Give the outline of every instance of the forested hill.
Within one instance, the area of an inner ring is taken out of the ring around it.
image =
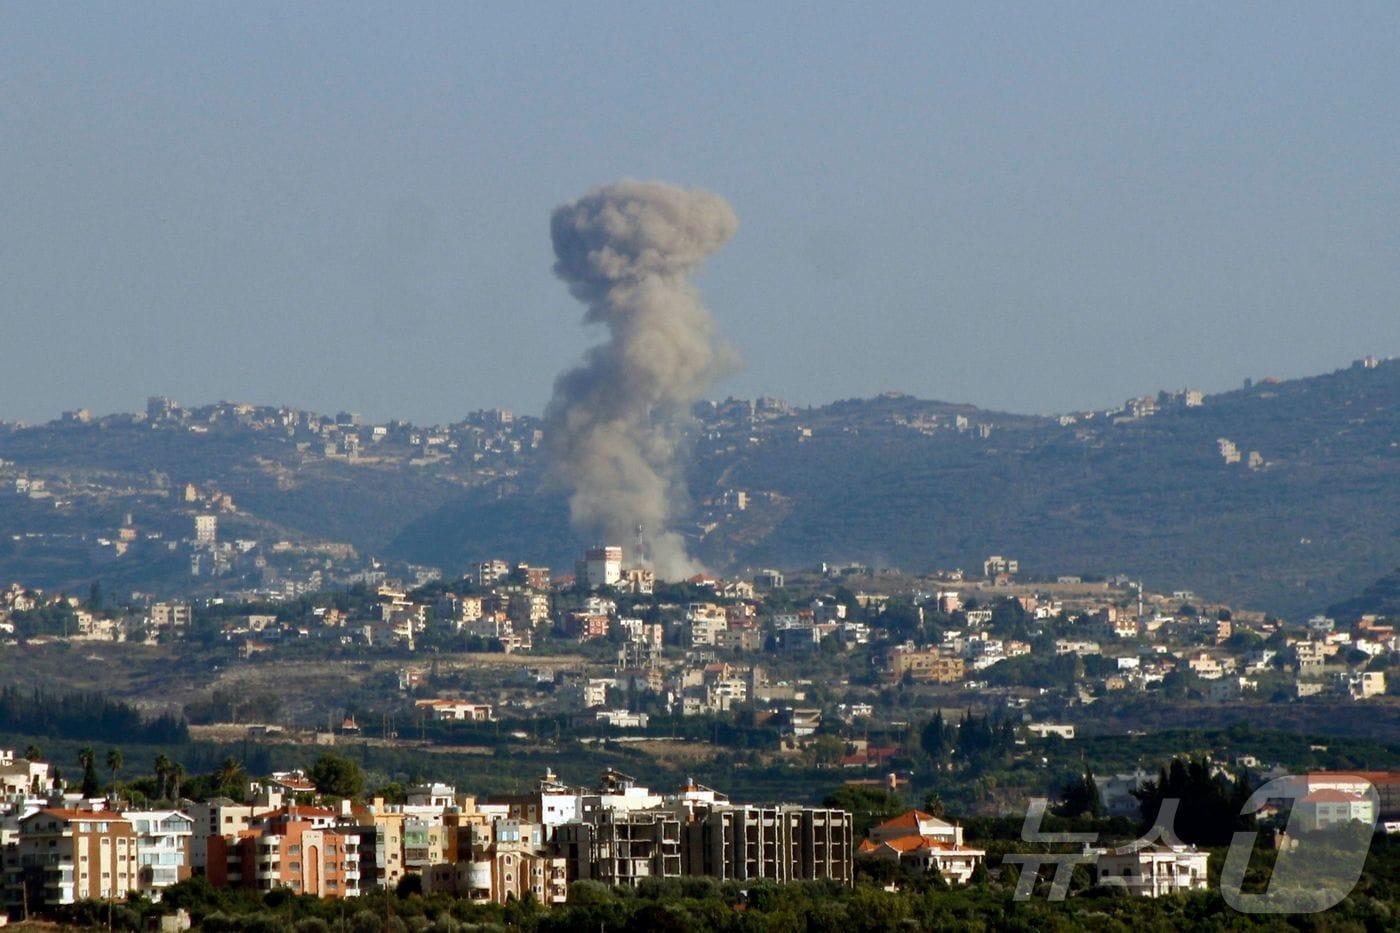
[[[1313,612],[1354,596],[1400,564],[1400,361],[1295,380],[1269,381],[1196,400],[1179,393],[1143,398],[1117,411],[1082,413],[1059,419],[1020,416],[892,394],[802,410],[770,400],[724,402],[701,408],[692,446],[692,511],[684,523],[699,552],[716,570],[852,561],[919,571],[942,567],[977,568],[989,552],[1016,557],[1027,573],[1129,573],[1160,589],[1182,588],[1292,615]],[[0,426],[0,580],[72,587],[96,579],[159,589],[190,585],[189,563],[173,545],[190,534],[192,516],[227,494],[234,508],[220,512],[220,535],[340,553],[436,565],[452,573],[481,558],[500,556],[568,567],[584,542],[568,528],[563,501],[540,486],[539,421],[480,411],[457,424],[361,426],[353,418],[227,404],[143,416],[75,417],[38,427]],[[119,557],[102,544],[127,518],[163,545],[134,547]],[[35,479],[44,485],[38,493],[12,491]]]

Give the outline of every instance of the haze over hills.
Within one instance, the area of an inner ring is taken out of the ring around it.
[[[1016,557],[1028,574],[1131,574],[1160,589],[1187,589],[1290,615],[1310,613],[1355,596],[1400,563],[1400,362],[1391,360],[1283,383],[1269,380],[1202,400],[1180,392],[1147,397],[1118,410],[1049,418],[1005,414],[896,394],[797,410],[772,400],[708,402],[698,412],[687,476],[693,501],[681,530],[699,557],[716,571],[848,561],[918,571],[979,565],[991,552]],[[0,427],[4,495],[0,502],[0,579],[77,588],[95,579],[123,588],[225,587],[333,570],[369,556],[461,571],[474,560],[504,556],[568,569],[583,543],[570,528],[561,493],[543,488],[539,420],[483,411],[450,426],[366,425],[289,410],[225,404],[198,409],[155,408],[150,416],[70,417],[40,427]],[[244,542],[195,578],[179,540],[191,537],[195,513],[218,513],[220,539]]]

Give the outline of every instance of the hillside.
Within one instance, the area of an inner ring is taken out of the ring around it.
[[[1357,596],[1337,603],[1327,608],[1328,615],[1341,620],[1351,621],[1368,614],[1393,618],[1400,618],[1400,566],[1395,570],[1373,583]]]
[[[1132,574],[1159,588],[1185,589],[1291,615],[1313,612],[1354,596],[1400,563],[1400,361],[1302,379],[1264,382],[1188,405],[1182,394],[1139,400],[1121,410],[1050,419],[994,412],[895,394],[798,410],[771,400],[718,402],[699,411],[690,475],[695,510],[684,528],[716,570],[852,561],[916,571],[954,567],[977,568],[988,552],[1017,557],[1026,573]],[[366,555],[460,570],[476,558],[508,556],[567,568],[583,542],[567,527],[565,503],[540,485],[539,421],[483,411],[455,425],[421,428],[397,423],[376,428],[296,411],[221,405],[153,417],[123,416],[0,429],[0,481],[45,478],[53,499],[6,495],[0,503],[0,578],[70,587],[97,577],[156,588],[190,584],[187,567],[170,555],[213,489],[234,504],[220,513],[221,533],[286,545],[277,554],[313,554],[339,543]],[[141,546],[116,557],[96,539],[112,535],[129,513],[142,531]],[[197,484],[199,500],[184,501],[186,483]]]

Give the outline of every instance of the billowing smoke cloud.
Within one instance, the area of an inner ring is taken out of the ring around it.
[[[652,182],[624,181],[595,189],[554,211],[550,230],[557,259],[553,270],[588,307],[585,321],[606,325],[609,340],[588,350],[582,365],[559,375],[545,416],[551,475],[570,492],[571,520],[580,532],[629,546],[639,525],[644,529],[649,561],[661,578],[678,579],[699,570],[670,524],[677,509],[687,500],[677,452],[691,407],[719,377],[737,366],[737,355],[716,337],[715,324],[688,277],[699,264],[734,235],[739,221],[727,202],[715,194]]]

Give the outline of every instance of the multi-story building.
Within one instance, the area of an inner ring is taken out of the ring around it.
[[[423,816],[405,815],[402,838],[404,871],[421,874],[430,866],[441,863],[445,860],[448,833],[440,817],[436,820]]]
[[[584,641],[607,637],[610,626],[610,618],[607,614],[584,612],[570,612],[565,615],[564,628],[566,634],[575,637],[580,641]]]
[[[484,587],[491,586],[505,579],[510,574],[510,566],[503,560],[488,560],[477,565],[477,584]]]
[[[691,647],[715,646],[720,633],[728,630],[728,619],[723,606],[710,603],[692,603],[687,607],[686,619]]]
[[[1383,696],[1387,690],[1386,674],[1382,671],[1362,671],[1358,672],[1350,672],[1340,675],[1340,685],[1351,699],[1356,700],[1367,699],[1377,696]]]
[[[7,906],[12,913],[19,914],[87,899],[122,900],[140,887],[137,837],[130,823],[116,812],[70,809],[46,808],[19,819],[16,842],[4,851],[4,871]]]
[[[1207,889],[1207,853],[1182,845],[1156,844],[1098,851],[1095,864],[1096,882],[1101,885],[1122,886],[1129,894],[1151,897]]]
[[[194,521],[195,535],[195,544],[200,547],[213,548],[217,542],[217,516],[210,514],[201,514],[196,516]]]
[[[469,852],[460,855],[458,860],[433,865],[423,876],[425,890],[453,892],[478,902],[505,903],[510,900],[520,901],[529,893],[540,903],[550,905],[563,903],[567,898],[567,871],[565,860],[550,853],[545,841],[545,828],[540,824],[499,817],[490,823],[475,827]]]
[[[654,592],[655,582],[655,575],[652,570],[645,568],[629,568],[622,571],[621,579],[618,585],[623,591],[639,595],[649,595]]]
[[[125,811],[120,815],[131,824],[137,841],[139,891],[145,895],[158,897],[161,890],[188,878],[192,872],[192,845],[194,833],[194,820],[183,812],[167,809],[150,811]]]
[[[361,837],[357,829],[337,827],[338,815],[335,811],[311,807],[289,806],[255,816],[249,828],[233,836],[212,837],[208,842],[207,875],[215,886],[234,886],[266,891],[285,887],[296,893],[331,898],[353,897],[359,894],[360,864],[359,845]]]
[[[1377,816],[1376,798],[1374,794],[1335,788],[1320,788],[1299,799],[1295,805],[1302,827],[1307,830],[1322,830],[1336,825],[1355,822],[1374,827]]]
[[[40,794],[46,793],[52,785],[51,768],[49,764],[16,756],[13,750],[0,750],[0,795],[6,796]]]
[[[540,625],[549,619],[551,606],[549,594],[537,592],[516,592],[509,595],[507,607],[508,616],[515,626],[531,628]]]
[[[582,585],[592,588],[618,585],[622,577],[622,550],[621,546],[605,545],[587,549],[584,559],[577,567],[578,580]]]
[[[887,657],[887,668],[890,679],[899,681],[907,676],[915,681],[938,683],[953,683],[961,681],[965,675],[965,661],[960,657],[950,655],[937,648],[916,648],[912,646],[901,646],[890,651]]]
[[[215,797],[203,802],[192,803],[185,811],[192,821],[191,853],[191,864],[196,874],[204,872],[207,866],[208,840],[213,837],[235,835],[247,829],[254,814],[274,809],[281,805],[282,796],[280,792],[264,790],[253,805],[240,803],[226,797]]]
[[[186,603],[157,602],[150,606],[148,614],[151,625],[157,628],[187,628],[191,622],[192,618],[191,607]]]
[[[977,867],[985,858],[985,851],[964,846],[961,827],[919,810],[912,810],[869,829],[868,837],[860,845],[858,853],[914,865],[926,872],[935,872],[947,881],[958,884],[968,883]]]
[[[802,880],[834,880],[846,885],[853,882],[852,815],[847,811],[786,805],[768,806],[743,806],[721,803],[699,809],[681,827],[681,872],[688,876],[702,875],[726,880],[749,881],[766,880],[779,883]]]
[[[1015,576],[1019,570],[1019,562],[1015,559],[1009,559],[999,555],[991,555],[984,562],[984,577],[993,578],[1000,576]]]
[[[377,887],[393,890],[404,875],[404,825],[406,817],[400,808],[388,807],[382,798],[375,798],[369,807],[352,807],[349,817],[340,821],[347,832],[355,831],[359,839],[360,871],[361,889],[366,890]]]
[[[562,824],[555,830],[555,845],[565,864],[567,881],[596,880],[607,884],[634,886],[647,877],[679,877],[682,873],[681,824],[677,816],[663,811],[602,809],[593,814],[591,819]]]

